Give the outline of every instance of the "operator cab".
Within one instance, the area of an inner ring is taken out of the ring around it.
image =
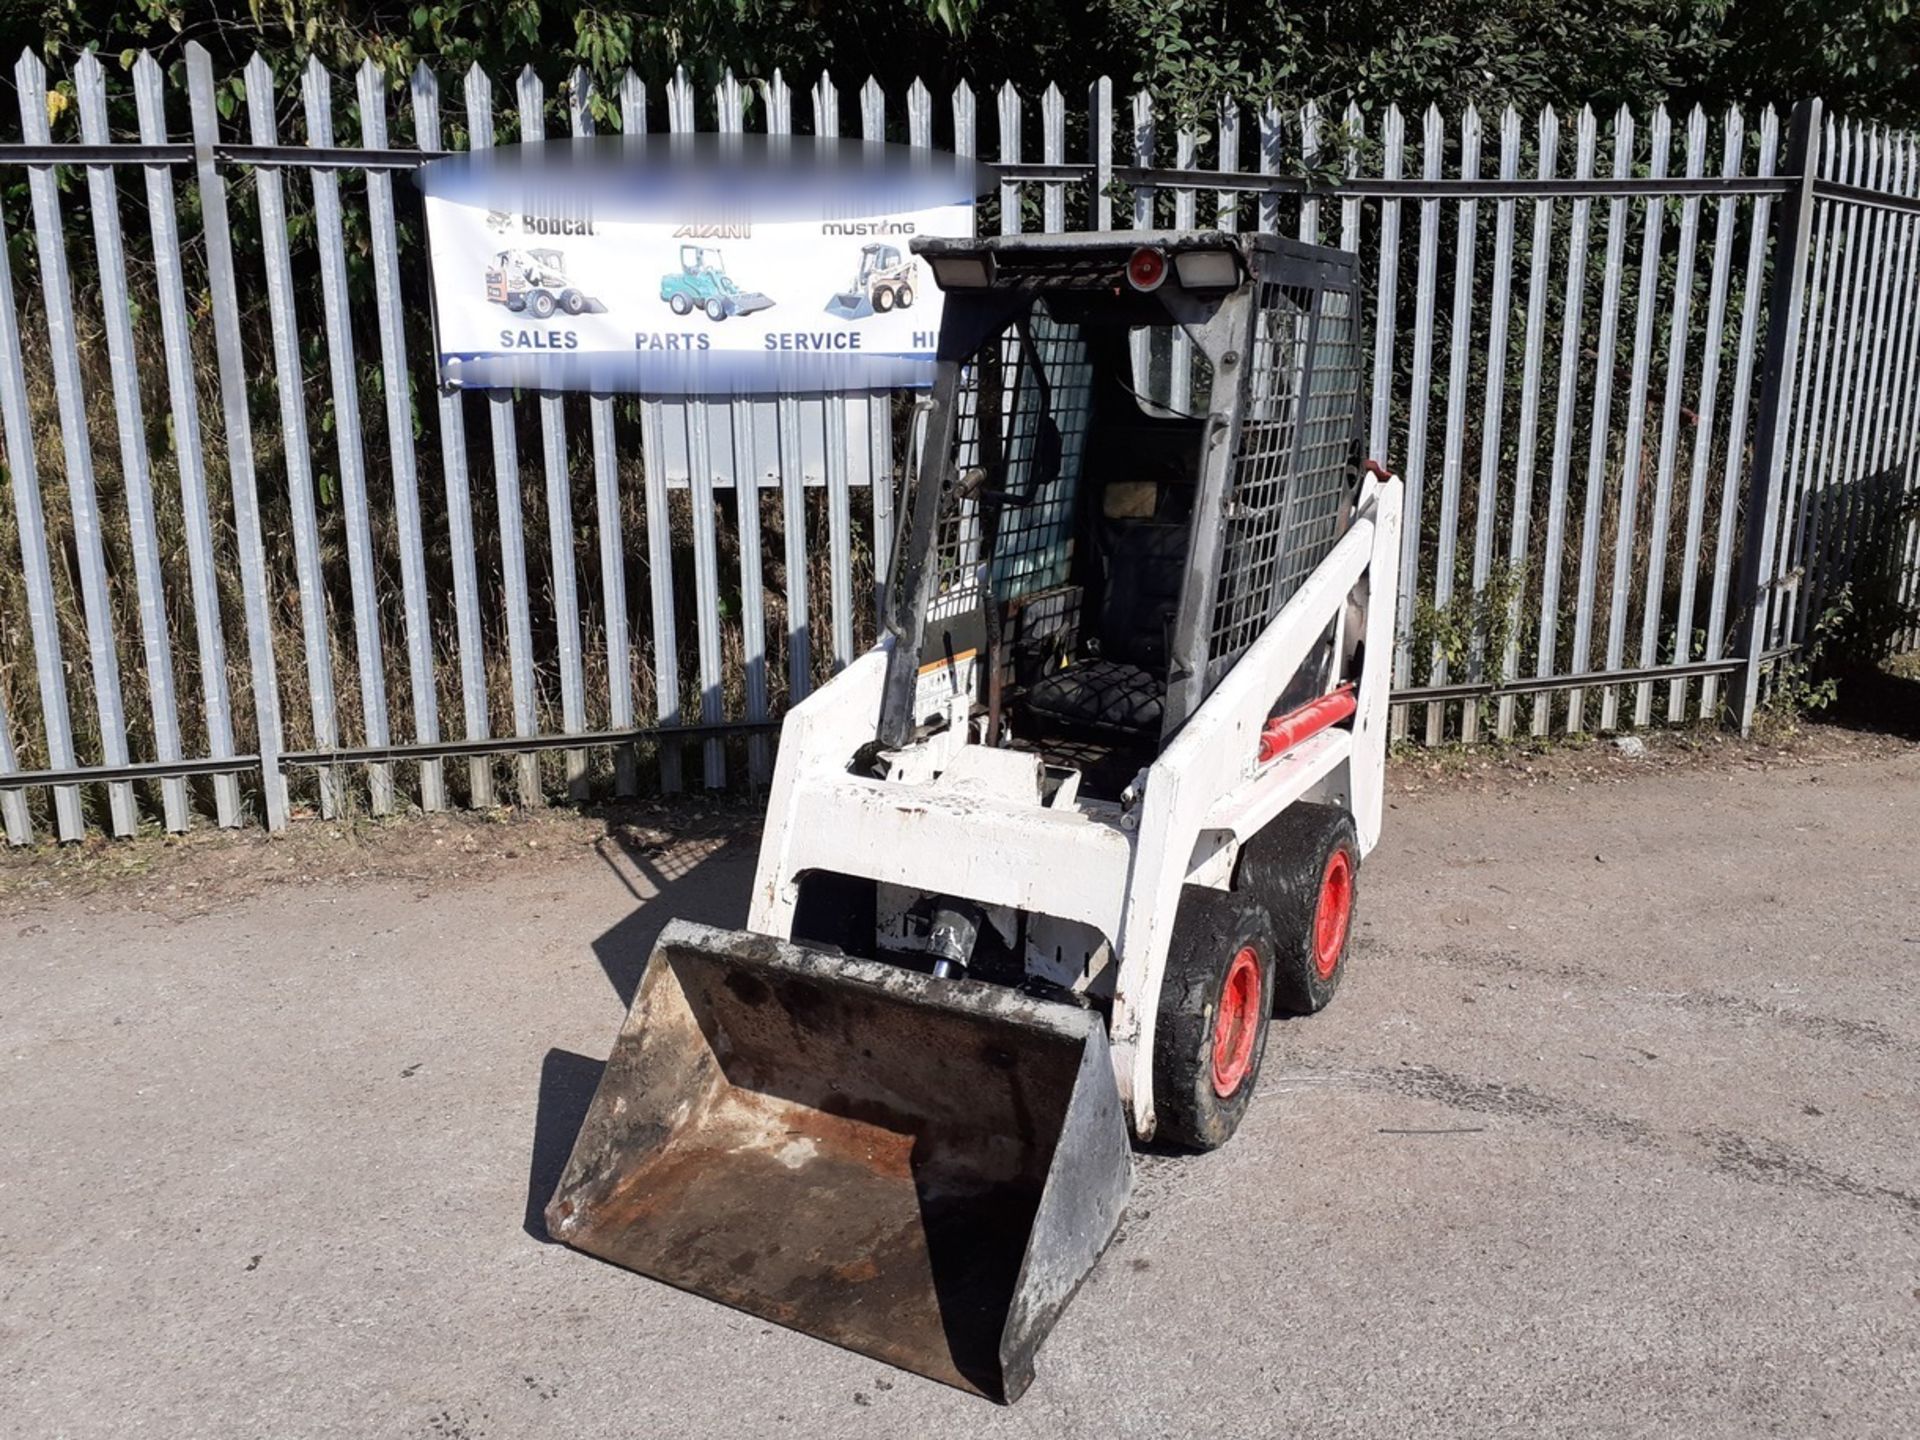
[[[862,247],[862,257],[858,279],[865,281],[875,273],[895,269],[902,264],[903,258],[899,249],[893,245],[870,243]]]
[[[1350,256],[1267,235],[1100,235],[915,240],[946,294],[939,357],[920,466],[902,509],[890,594],[894,646],[879,742],[896,747],[947,721],[955,693],[971,696],[980,740],[1037,752],[1086,799],[1117,801],[1340,535],[1357,473],[1350,444],[1359,395]],[[1331,648],[1297,683],[1309,692],[1326,670]]]

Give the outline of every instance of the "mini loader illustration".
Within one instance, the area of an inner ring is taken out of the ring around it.
[[[516,313],[526,312],[538,319],[548,319],[558,310],[570,316],[605,312],[605,303],[590,297],[571,283],[564,271],[562,253],[551,249],[501,251],[485,273],[486,298]]]
[[[681,271],[661,277],[660,297],[676,315],[684,316],[696,309],[702,310],[710,320],[718,322],[735,315],[749,314],[772,307],[775,302],[763,293],[743,291],[727,274],[721,252],[715,248],[684,244],[680,249]]]
[[[826,308],[828,314],[851,320],[911,307],[914,301],[918,267],[894,245],[870,243],[863,247],[857,274],[850,288],[833,296]]]
[[[921,458],[901,497],[882,643],[792,710],[785,724],[745,931],[669,922],[653,950],[545,1220],[555,1238],[607,1260],[930,1377],[1010,1402],[1030,1384],[1036,1350],[1114,1234],[1130,1188],[1130,1137],[1207,1150],[1230,1138],[1252,1099],[1273,1012],[1308,1013],[1328,1003],[1342,977],[1360,863],[1379,835],[1402,484],[1354,453],[1360,370],[1352,257],[1266,235],[1144,234],[917,240],[946,297]]]

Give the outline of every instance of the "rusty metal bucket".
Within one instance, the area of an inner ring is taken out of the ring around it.
[[[1099,1016],[981,982],[941,979],[750,935],[675,921],[659,938],[545,1219],[556,1239],[609,1261],[890,1363],[997,1400],[1013,1401],[1032,1381],[1034,1353],[1116,1230],[1130,1184],[1130,1147]]]

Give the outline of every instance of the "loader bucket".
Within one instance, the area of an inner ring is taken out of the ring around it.
[[[545,1219],[552,1236],[600,1258],[934,1379],[1010,1403],[1031,1383],[1034,1353],[1115,1231],[1129,1190],[1130,1150],[1102,1023],[1096,1014],[977,981],[933,977],[750,935],[674,921],[658,940]]]
[[[852,320],[867,317],[874,313],[869,297],[864,292],[854,291],[835,294],[826,307],[826,312],[839,318]]]

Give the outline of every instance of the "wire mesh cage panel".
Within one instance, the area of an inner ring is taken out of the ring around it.
[[[1321,290],[1318,321],[1314,331],[1297,459],[1282,532],[1281,561],[1271,608],[1276,613],[1327,555],[1344,529],[1360,391],[1361,359],[1355,333],[1353,297],[1349,291]]]
[[[1083,463],[1092,394],[1092,367],[1079,327],[1056,322],[1038,300],[1028,315],[985,343],[962,370],[955,400],[952,482],[942,497],[932,561],[933,573],[928,619],[937,622],[983,603],[981,561],[992,528],[990,579],[994,601],[1003,604],[1065,584],[1071,559],[1075,505]]]
[[[1339,539],[1351,490],[1353,448],[1362,374],[1349,270],[1344,283],[1299,284],[1282,269],[1258,285],[1252,361],[1222,517],[1221,562],[1208,635],[1207,672],[1212,681],[1252,644]],[[1319,280],[1338,273],[1319,267]]]
[[[1091,403],[1092,372],[1085,342],[1077,328],[1054,321],[1042,300],[1031,311],[1026,343],[1016,334],[1001,338],[998,399],[1008,493],[1029,498],[1024,503],[1002,507],[998,516],[992,580],[996,597],[1013,601],[1065,583]],[[1041,464],[1043,422],[1049,421],[1058,438],[1058,464],[1050,478]],[[979,367],[973,368],[976,386],[982,378]]]

